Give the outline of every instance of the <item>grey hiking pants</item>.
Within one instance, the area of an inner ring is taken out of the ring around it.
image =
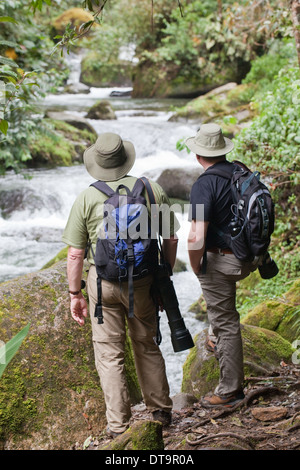
[[[217,396],[228,397],[242,390],[244,377],[243,358],[243,351],[240,327],[240,319],[238,311],[236,309],[236,282],[243,279],[256,269],[257,264],[241,262],[232,254],[215,253],[207,252],[207,265],[206,274],[202,274],[198,275],[203,295],[207,305],[208,320],[217,339],[217,348],[219,356],[220,377],[219,383],[214,392]]]

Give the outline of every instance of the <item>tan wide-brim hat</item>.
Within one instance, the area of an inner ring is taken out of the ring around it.
[[[187,147],[197,155],[205,157],[214,157],[224,155],[228,153],[233,150],[234,146],[233,142],[228,138],[224,137],[220,126],[216,124],[203,124],[200,129],[195,136],[186,139],[185,143]]]
[[[134,146],[131,142],[123,140],[118,134],[112,133],[104,133],[99,136],[94,144],[85,150],[83,157],[84,164],[89,174],[97,180],[108,181],[118,180],[125,176],[130,171],[134,164],[136,155]]]

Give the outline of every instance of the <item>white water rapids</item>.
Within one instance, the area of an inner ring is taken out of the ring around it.
[[[71,167],[25,171],[33,178],[27,179],[21,174],[8,173],[5,177],[0,177],[0,186],[1,194],[7,194],[11,191],[15,191],[16,207],[8,214],[0,213],[0,282],[40,269],[64,246],[61,242],[61,235],[71,207],[77,195],[93,181],[82,164]],[[123,139],[134,142],[137,158],[131,174],[140,176],[151,171],[151,175],[159,174],[163,168],[196,166],[194,155],[176,151],[176,142],[182,137],[193,135],[197,129],[189,125],[167,121],[170,114],[166,109],[167,101],[136,100],[129,98],[109,98],[111,89],[100,89],[92,88],[89,94],[64,94],[48,96],[43,105],[49,109],[62,109],[84,116],[87,109],[100,98],[109,99],[117,115],[117,119],[112,121],[89,121],[98,132],[115,132],[121,135]],[[181,225],[179,236],[178,258],[188,264],[188,271],[174,274],[173,280],[178,297],[181,313],[193,337],[205,326],[188,311],[189,306],[198,298],[201,292],[198,281],[189,268],[186,243],[189,226],[186,214],[177,214]],[[161,346],[165,359],[172,395],[180,391],[182,376],[182,366],[189,351],[173,353],[166,313],[161,312],[161,330],[163,338]],[[19,192],[23,195],[21,201],[18,203]]]

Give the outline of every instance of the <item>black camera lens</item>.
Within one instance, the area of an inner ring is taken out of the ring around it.
[[[169,272],[168,268],[161,265],[159,270],[156,274],[156,284],[164,309],[166,312],[171,333],[171,339],[174,352],[179,352],[194,347],[194,343],[189,331],[188,330],[185,325],[184,320],[181,315],[177,298],[173,283],[169,276]]]

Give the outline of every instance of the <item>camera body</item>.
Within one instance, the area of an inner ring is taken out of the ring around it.
[[[185,324],[180,312],[177,296],[174,287],[173,283],[170,277],[172,271],[169,265],[165,264],[160,264],[154,276],[154,294],[161,304],[166,312],[171,332],[171,339],[174,351],[177,352],[192,348],[194,344],[193,340]]]
[[[278,274],[279,270],[277,265],[275,261],[271,258],[268,252],[264,255],[264,256],[261,263],[258,267],[260,275],[263,279],[270,279],[274,277]]]

